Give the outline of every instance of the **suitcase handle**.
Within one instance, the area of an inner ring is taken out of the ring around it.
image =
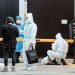
[[[29,46],[28,50],[29,52],[30,47],[32,47],[32,51],[33,50],[33,46],[31,46]]]

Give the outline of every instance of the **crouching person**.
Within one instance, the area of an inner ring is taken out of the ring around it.
[[[48,50],[47,53],[48,56],[43,59],[41,63],[42,64],[43,64],[50,65],[48,64],[52,65],[50,64],[55,65],[61,64],[66,65],[67,65],[67,64],[64,59],[65,59],[68,51],[68,43],[65,41],[60,33],[56,34],[56,40],[53,44],[52,42],[52,50]]]
[[[15,20],[11,17],[7,17],[6,20],[6,25],[3,26],[2,33],[3,39],[4,53],[4,68],[3,72],[7,72],[8,70],[8,62],[9,52],[12,54],[10,54],[12,58],[12,65],[11,70],[14,71],[15,71],[15,55],[16,43],[17,43],[16,38],[17,36],[18,38],[19,34],[18,28],[13,25],[14,21]]]
[[[68,43],[65,41],[60,33],[56,34],[56,40],[52,45],[52,50],[48,50],[47,53],[48,56],[51,61],[51,64],[58,64],[57,61],[62,62],[63,65],[67,65],[67,64],[64,59],[65,59],[68,51]]]

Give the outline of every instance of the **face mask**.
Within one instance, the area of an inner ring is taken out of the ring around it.
[[[20,24],[22,22],[20,21],[16,21],[17,24]]]
[[[32,24],[32,22],[28,21],[28,24]]]
[[[27,18],[25,22],[27,24],[31,24],[31,23]]]
[[[28,19],[27,20],[26,18],[25,23],[28,24]]]

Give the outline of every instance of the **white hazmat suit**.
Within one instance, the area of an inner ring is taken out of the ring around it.
[[[52,60],[56,59],[60,60],[61,59],[65,59],[68,51],[68,44],[62,37],[60,33],[59,32],[56,36],[56,40],[52,45],[52,51],[50,50],[47,51],[47,53],[50,59]]]
[[[43,63],[48,64],[44,62],[48,61],[47,62],[49,61],[47,60],[49,56],[50,60],[55,60],[56,59],[59,63],[61,59],[65,59],[68,51],[68,44],[62,37],[60,33],[57,34],[56,35],[56,40],[53,44],[52,42],[52,50],[48,50],[47,53],[48,56],[44,58],[46,58],[47,59],[43,59],[41,63],[41,64],[45,64]]]
[[[35,48],[36,42],[36,38],[37,30],[37,26],[34,22],[33,20],[33,16],[32,13],[28,13],[27,15],[26,13],[26,19],[25,24],[26,22],[24,30],[24,36],[23,49],[23,60],[26,68],[30,66],[30,64],[28,64],[27,56],[25,55],[27,54],[24,52],[28,50],[30,45],[33,45],[33,48]]]

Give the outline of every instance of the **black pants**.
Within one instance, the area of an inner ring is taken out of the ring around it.
[[[16,44],[4,44],[4,65],[7,66],[8,66],[8,63],[9,53],[9,51],[12,58],[12,66],[15,66],[15,54]]]
[[[20,53],[21,52],[16,52],[16,62],[19,62],[20,60],[19,61]]]

